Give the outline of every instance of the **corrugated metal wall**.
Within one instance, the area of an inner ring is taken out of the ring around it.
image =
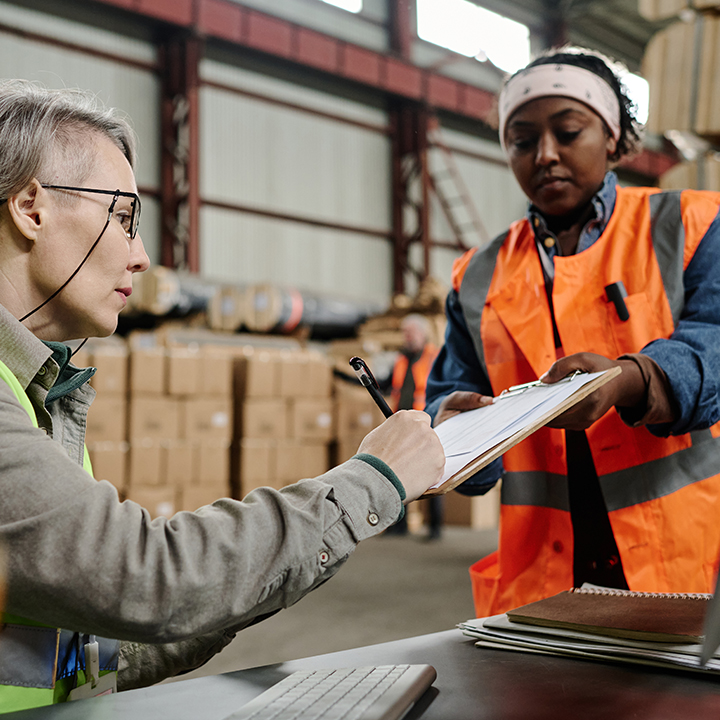
[[[505,161],[502,151],[496,143],[443,127],[439,136],[443,143],[452,150],[452,159],[490,239],[509,227],[510,223],[524,215],[527,201]],[[462,253],[450,249],[434,247],[431,252],[431,274],[449,286],[453,261]],[[429,165],[449,200],[457,200],[456,189],[453,182],[447,177],[448,167],[443,151],[437,147],[430,150]],[[431,193],[431,238],[440,241],[454,241],[454,236],[437,199]],[[411,250],[411,262],[414,267],[422,267],[422,248],[416,244]],[[413,292],[417,285],[414,278],[407,276],[408,292]],[[469,238],[471,245],[479,244],[479,238],[471,233]]]
[[[392,289],[391,202],[391,151],[385,111],[211,58],[201,64],[200,119],[200,191],[203,204],[200,221],[201,272],[206,276],[240,284],[270,282],[350,297],[388,300]],[[134,65],[0,30],[0,76],[34,79],[52,87],[76,86],[95,91],[105,102],[128,113],[139,137],[138,184],[155,194],[160,185],[160,85],[155,70],[157,51],[151,42],[0,1],[0,23],[64,42],[129,59]],[[441,133],[445,144],[463,151],[453,157],[491,237],[524,213],[525,201],[496,144],[447,128]],[[346,18],[348,38],[363,45],[360,28],[381,28],[387,10],[383,0],[366,0],[362,18],[322,4],[312,5],[303,0],[285,0],[270,8],[265,0],[247,0],[249,4],[292,20],[304,8],[303,23],[323,30],[328,18]],[[153,263],[160,260],[160,207],[154,195],[143,195],[142,235]],[[448,284],[455,251],[436,247],[431,253],[432,273]],[[441,241],[454,238],[436,201],[432,202],[432,237]],[[444,169],[439,150],[431,151],[431,168]],[[415,246],[410,258],[420,268],[421,247]],[[408,292],[416,287],[408,277]]]
[[[95,92],[107,105],[118,108],[128,115],[138,137],[138,164],[136,170],[137,184],[151,190],[157,190],[160,184],[159,149],[160,128],[159,111],[159,81],[152,71],[66,48],[16,36],[0,29],[0,78],[21,78],[40,82],[49,87],[77,87]],[[0,2],[0,23],[69,43],[73,43],[147,64],[155,64],[156,50],[152,44],[82,24]],[[141,233],[151,260],[158,263],[160,257],[159,204],[153,196],[142,195],[143,212]]]
[[[276,97],[310,108],[379,127],[374,130],[209,86],[201,88],[201,170],[200,189],[202,201],[244,206],[243,213],[205,205],[201,212],[201,266],[203,275],[231,282],[268,282],[292,284],[301,289],[386,300],[391,292],[391,244],[385,237],[391,227],[390,142],[382,130],[388,120],[384,112],[265,76],[206,60],[200,69],[203,80],[226,84],[246,91]],[[302,219],[363,228],[378,235],[305,225]],[[295,220],[261,217],[251,210],[294,216]]]

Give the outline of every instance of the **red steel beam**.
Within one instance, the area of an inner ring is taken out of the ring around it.
[[[425,103],[434,108],[488,123],[495,101],[494,93],[414,65],[405,59],[371,50],[243,6],[229,0],[93,0],[99,3],[124,9],[146,17],[189,29],[203,36],[215,38],[253,49],[375,88],[399,97]],[[654,180],[677,161],[673,158],[659,152],[646,150],[620,166]],[[406,21],[401,32],[407,40]],[[405,12],[401,18],[406,19],[409,13]]]
[[[494,102],[493,93],[416,66],[408,61],[362,47],[243,6],[228,0],[93,0],[96,2],[121,8],[151,18],[194,30],[201,35],[227,41],[376,88],[400,97],[425,102],[434,107],[486,122]]]

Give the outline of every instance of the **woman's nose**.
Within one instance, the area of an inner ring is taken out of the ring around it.
[[[536,162],[538,165],[545,166],[553,163],[559,161],[558,146],[557,141],[553,133],[547,132],[541,135],[538,141],[536,157]]]
[[[148,269],[150,263],[149,258],[144,248],[143,242],[139,233],[138,233],[131,243],[131,249],[128,267],[132,272],[143,272]]]

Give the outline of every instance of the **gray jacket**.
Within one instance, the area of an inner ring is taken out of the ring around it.
[[[106,481],[96,481],[81,468],[87,411],[95,393],[86,383],[49,402],[47,398],[61,371],[50,350],[0,305],[0,357],[24,387],[36,411],[40,429],[35,428],[8,385],[0,380],[0,544],[8,553],[6,612],[61,628],[121,639],[118,688],[141,687],[199,666],[224,647],[239,629],[281,608],[290,606],[338,571],[359,541],[382,531],[397,520],[403,508],[393,472],[382,463],[355,458],[317,478],[305,480],[279,491],[261,487],[240,502],[226,498],[193,512],[152,520],[147,511],[132,501],[120,502],[115,488]],[[65,369],[58,382],[66,386],[73,371]]]

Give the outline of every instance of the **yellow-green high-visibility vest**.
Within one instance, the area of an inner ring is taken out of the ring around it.
[[[1,618],[2,626],[0,633],[0,713],[4,713],[48,705],[67,700],[69,694],[74,688],[85,684],[86,680],[82,638],[80,634],[51,627],[13,615],[3,614]],[[25,391],[8,367],[0,360],[0,378],[7,383],[30,418],[34,426],[38,427],[35,411]],[[98,638],[100,645],[100,676],[117,672],[117,656],[118,642]],[[83,468],[92,475],[92,468],[88,453],[85,447]]]

